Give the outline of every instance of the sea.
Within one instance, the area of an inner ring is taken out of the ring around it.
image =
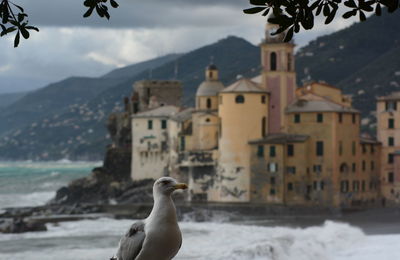
[[[248,222],[244,221],[232,223],[220,216],[205,222],[197,223],[186,217],[183,222],[179,223],[183,234],[183,243],[180,251],[174,259],[181,260],[189,259],[206,260],[329,260],[400,260],[400,232],[381,232],[371,234],[356,225],[343,222],[328,220],[320,224],[310,225],[303,227],[283,225],[267,218],[259,222]],[[48,232],[32,232],[20,234],[0,234],[0,260],[107,260],[114,255],[119,240],[134,220],[119,220],[108,218],[103,218],[95,220],[85,220],[73,222],[64,222],[56,224],[47,224]],[[0,210],[8,207],[37,206],[45,203],[54,196],[57,189],[65,185],[71,180],[89,175],[92,168],[99,166],[101,162],[73,162],[66,160],[55,162],[0,162]]]

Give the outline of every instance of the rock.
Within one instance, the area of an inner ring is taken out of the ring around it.
[[[27,222],[21,218],[17,218],[12,220],[10,219],[4,219],[0,220],[0,232],[3,233],[17,233],[32,232],[47,231],[47,228],[44,223],[32,221],[27,221]]]

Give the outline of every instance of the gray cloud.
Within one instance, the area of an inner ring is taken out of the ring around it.
[[[230,23],[236,23],[239,17],[243,16],[242,9],[248,7],[249,3],[243,0],[179,0],[119,0],[120,7],[116,9],[110,9],[111,19],[107,21],[98,17],[96,13],[89,18],[83,18],[82,16],[86,9],[83,5],[83,0],[72,0],[68,1],[54,0],[16,0],[16,2],[24,7],[29,16],[30,21],[35,24],[43,26],[78,26],[122,28],[145,28],[187,26],[208,26],[214,24],[222,25]],[[226,17],[227,10],[233,15]],[[199,14],[204,15],[199,18]]]

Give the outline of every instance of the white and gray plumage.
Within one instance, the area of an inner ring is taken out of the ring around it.
[[[178,252],[181,246],[182,240],[182,236],[177,221],[176,210],[171,195],[176,189],[187,189],[187,184],[179,183],[174,179],[169,177],[163,177],[154,182],[153,189],[154,205],[150,214],[146,219],[134,223],[125,235],[121,238],[117,254],[113,259],[122,260],[171,260]]]

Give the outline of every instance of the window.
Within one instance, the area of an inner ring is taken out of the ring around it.
[[[366,154],[367,150],[366,146],[364,143],[362,146],[362,153],[365,154]]]
[[[183,151],[185,150],[185,136],[181,136],[180,141],[180,150]]]
[[[270,195],[275,195],[276,193],[275,189],[270,189]]]
[[[275,182],[275,177],[270,177],[270,183],[271,185],[275,185],[276,181]]]
[[[365,192],[366,190],[366,183],[364,179],[362,182],[362,191]]]
[[[349,182],[347,181],[341,181],[341,187],[340,189],[342,193],[346,193],[348,190],[349,186]]]
[[[153,121],[152,120],[148,120],[148,128],[149,130],[153,129]]]
[[[397,110],[397,102],[395,101],[386,101],[385,103],[386,107],[386,111],[393,110]]]
[[[346,163],[342,163],[340,166],[340,172],[343,173],[348,173],[349,169],[349,168]]]
[[[259,145],[257,151],[257,157],[262,158],[264,157],[264,147],[263,145]]]
[[[393,172],[389,172],[388,175],[388,182],[390,183],[394,183],[394,173]]]
[[[294,117],[294,123],[300,123],[301,119],[301,118],[300,114],[295,114]]]
[[[271,157],[275,157],[276,155],[276,147],[274,146],[270,146],[269,152],[269,156]]]
[[[322,123],[323,121],[323,114],[319,113],[317,115],[317,121],[318,123]]]
[[[212,102],[210,98],[207,98],[206,104],[207,108],[207,109],[211,109],[212,106]]]
[[[393,164],[394,160],[394,154],[388,154],[388,162],[389,164]]]
[[[277,172],[278,170],[278,164],[276,163],[270,163],[269,162],[268,167],[269,172]]]
[[[374,170],[375,168],[374,160],[373,162],[372,160],[370,166],[371,170]]]
[[[394,146],[395,141],[394,143],[394,137],[388,137],[388,146]]]
[[[366,163],[363,159],[362,164],[362,171],[365,171],[366,169]]]
[[[352,143],[352,155],[356,155],[356,143],[354,140]]]
[[[289,53],[287,55],[287,70],[290,71],[292,70],[292,55],[293,54]]]
[[[339,149],[338,147],[339,151],[339,152],[340,157],[343,153],[343,142],[341,141],[339,141]]]
[[[339,123],[342,123],[343,121],[343,114],[341,113],[338,114],[338,119]]]
[[[324,152],[324,145],[323,141],[317,141],[316,144],[316,155],[319,156],[323,156]]]
[[[287,156],[294,156],[294,145],[292,144],[288,144],[287,147]]]
[[[394,129],[395,127],[394,126],[395,122],[394,119],[388,119],[388,128],[390,129]]]
[[[325,183],[323,182],[325,181],[321,181],[320,184],[320,190],[324,190]]]
[[[355,124],[356,122],[356,114],[352,114],[352,123]]]
[[[262,118],[261,127],[261,131],[262,137],[265,137],[266,135],[266,117],[264,117]]]
[[[359,182],[357,181],[353,181],[352,185],[353,187],[353,191],[356,192],[359,190]]]
[[[161,120],[161,127],[162,129],[166,129],[167,127],[167,120]]]
[[[289,191],[293,191],[293,183],[289,182],[287,185],[287,190]]]
[[[262,96],[261,97],[261,103],[264,104],[266,103],[266,96],[264,95]]]
[[[355,174],[356,170],[356,163],[352,163],[352,172],[354,172]]]
[[[374,154],[374,149],[375,151],[374,146],[374,145],[371,145],[371,154]]]
[[[320,165],[313,165],[313,171],[316,173],[321,173],[322,171],[322,166]]]
[[[239,104],[243,104],[245,101],[245,99],[243,95],[237,95],[235,99],[235,102]]]
[[[277,69],[277,54],[274,52],[273,51],[270,55],[270,70],[272,71],[276,71]]]
[[[205,121],[207,123],[211,122],[210,118],[206,118]]]
[[[288,174],[294,174],[292,175],[296,174],[296,167],[292,166],[288,166],[287,169],[286,168]]]

